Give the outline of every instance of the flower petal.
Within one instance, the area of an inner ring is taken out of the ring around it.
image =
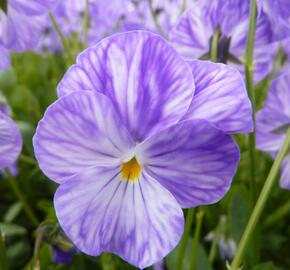
[[[40,15],[46,13],[54,7],[59,0],[40,0],[42,1],[36,0],[28,0],[30,1],[24,0],[9,0],[9,4],[11,5],[20,12],[23,13],[25,13],[27,15]]]
[[[15,123],[7,116],[1,112],[0,113],[0,166],[0,170],[1,170],[12,165],[17,159],[20,153],[22,146],[22,138],[19,130]]]
[[[281,174],[280,185],[281,187],[286,189],[290,189],[290,153],[289,155],[285,157],[283,162],[282,165],[282,170]]]
[[[15,51],[19,52],[35,48],[40,38],[40,33],[42,30],[45,23],[45,18],[42,16],[29,16],[20,12],[9,5],[8,8],[8,16],[0,9],[0,43],[6,48]]]
[[[108,98],[99,93],[79,91],[63,97],[58,100],[48,108],[43,118],[39,123],[33,140],[36,157],[43,172],[50,178],[55,181],[60,183],[72,175],[97,164],[113,164],[119,161],[122,155],[135,145],[127,131],[120,120]]]
[[[290,102],[289,104],[290,96],[290,76],[285,74],[280,76],[272,82],[268,95],[263,107],[257,114],[257,135],[257,147],[264,151],[273,152],[278,151],[281,147],[285,137],[286,133],[282,130],[284,126],[290,125]]]
[[[229,188],[239,160],[239,151],[237,146],[231,137],[225,134],[211,125],[205,120],[197,120],[183,121],[153,136],[139,145],[139,152],[141,163],[149,174],[158,181],[173,194],[182,207],[193,207],[199,205],[215,203],[223,197]]]
[[[178,122],[187,110],[194,92],[194,83],[190,69],[186,62],[179,56],[175,50],[160,37],[149,32],[143,31],[134,31],[111,36],[103,40],[95,46],[88,49],[78,56],[77,63],[65,75],[58,88],[58,92],[60,96],[78,90],[92,90],[100,92],[104,94],[110,98],[119,114],[135,140],[141,141],[150,135],[166,127]]]
[[[215,26],[212,22],[211,18],[205,15],[202,11],[201,7],[196,4],[196,7],[186,12],[180,19],[178,23],[172,30],[170,34],[170,40],[173,46],[181,55],[187,59],[196,59],[209,52],[210,50],[210,40],[215,30]]]
[[[243,79],[238,71],[226,65],[214,63],[207,61],[189,61],[195,81],[196,87],[195,95],[188,111],[183,119],[189,120],[192,119],[206,119],[220,129],[227,133],[251,132],[253,129],[252,113],[251,104],[247,94]]]
[[[159,261],[165,256],[177,245],[183,231],[184,220],[182,210],[172,195],[150,176],[144,173],[138,181],[133,182],[119,179],[119,167],[111,168],[94,167],[86,170],[70,178],[58,188],[54,199],[56,214],[63,229],[79,250],[89,255],[96,256],[103,252],[111,252],[117,254],[125,260],[142,269]]]

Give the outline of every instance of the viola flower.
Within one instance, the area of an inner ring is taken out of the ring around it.
[[[287,131],[290,126],[290,71],[288,68],[288,72],[283,75],[279,76],[272,82],[268,96],[263,107],[257,114],[257,147],[262,150],[268,152],[272,157],[276,157],[278,153],[282,146],[284,140],[286,136]],[[280,186],[286,189],[290,189],[290,152],[285,158],[282,167],[282,173],[280,182]]]
[[[20,52],[35,48],[40,37],[40,32],[45,21],[45,15],[53,6],[58,0],[46,0],[42,1],[34,0],[5,0],[1,1],[0,10],[0,44],[7,49],[15,51]]]
[[[171,32],[170,37],[172,44],[177,50],[182,55],[187,59],[209,59],[212,45],[213,36],[218,32],[218,62],[226,63],[236,68],[242,73],[244,72],[244,58],[246,47],[247,36],[248,30],[250,1],[238,0],[229,1],[215,0],[197,1],[194,7],[186,12]],[[258,81],[268,75],[271,68],[272,59],[272,55],[268,53],[267,47],[272,40],[272,34],[270,30],[270,25],[268,19],[265,14],[261,13],[257,21],[254,55],[255,67],[255,80]]]
[[[272,31],[276,40],[281,40],[290,37],[290,16],[289,1],[287,0],[257,0],[258,10],[258,15],[259,15],[263,12],[265,12],[268,16],[270,20],[271,24]]]
[[[117,254],[125,260],[142,269],[159,261],[176,246],[182,235],[184,224],[182,209],[204,204],[211,204],[220,200],[229,188],[239,160],[239,150],[229,133],[248,131],[252,129],[251,108],[242,78],[238,72],[222,64],[198,61],[194,61],[189,64],[162,38],[152,33],[144,31],[135,31],[114,35],[89,48],[78,56],[77,63],[68,70],[58,87],[59,99],[48,108],[43,118],[39,123],[33,141],[36,157],[43,172],[51,179],[60,184],[54,198],[56,214],[63,230],[79,250],[89,255],[96,256],[105,251]]]

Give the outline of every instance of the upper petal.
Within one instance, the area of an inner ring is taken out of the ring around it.
[[[17,159],[20,153],[22,146],[22,140],[20,132],[18,128],[14,122],[13,123],[12,119],[5,115],[4,113],[0,112],[0,170],[1,170],[12,165]]]
[[[103,40],[93,47],[89,48],[79,55],[76,65],[72,66],[66,74],[58,87],[58,92],[60,96],[78,90],[92,90],[100,92],[109,97],[135,140],[141,141],[148,136],[179,121],[188,108],[194,91],[194,83],[189,66],[167,42],[157,35],[144,31],[134,31],[111,36]]]
[[[183,119],[189,120],[198,118],[207,120],[226,133],[252,132],[253,128],[252,110],[243,79],[238,71],[226,65],[214,63],[207,61],[199,61],[189,61],[195,81],[196,89],[193,99],[188,111]]]
[[[119,167],[106,168],[96,167],[85,170],[69,179],[58,188],[54,200],[57,217],[64,231],[80,251],[95,257],[102,252],[111,252],[117,254],[130,263],[142,269],[159,261],[171,251],[177,244],[182,234],[184,222],[182,210],[172,195],[156,181],[145,173],[135,182],[123,180],[119,177]]]
[[[120,161],[120,158],[124,155],[135,145],[112,105],[109,99],[100,93],[79,91],[70,94],[59,99],[48,108],[43,118],[39,123],[35,135],[33,139],[35,154],[41,168],[48,177],[57,182],[61,182],[72,175],[97,164],[113,164]]]
[[[139,153],[141,162],[148,173],[157,180],[173,194],[182,207],[193,207],[199,205],[215,203],[223,197],[229,188],[237,166],[239,159],[239,151],[237,146],[231,137],[225,134],[211,125],[205,120],[195,120],[189,121],[183,121],[151,137],[139,145]]]

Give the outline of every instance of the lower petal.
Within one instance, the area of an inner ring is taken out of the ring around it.
[[[121,180],[119,173],[119,167],[107,168],[96,167],[87,170],[69,179],[58,188],[54,200],[57,217],[64,231],[74,243],[79,250],[94,257],[104,251],[115,253],[130,263],[140,268],[144,268],[158,262],[176,246],[182,234],[184,222],[182,211],[172,194],[164,188],[150,176],[145,173],[136,181]]]
[[[232,138],[214,127],[204,120],[193,120],[191,121],[185,121],[171,127],[153,136],[139,145],[140,159],[149,174],[156,179],[173,194],[182,207],[193,207],[198,205],[211,204],[220,200],[229,189],[239,161],[239,151],[235,143]]]

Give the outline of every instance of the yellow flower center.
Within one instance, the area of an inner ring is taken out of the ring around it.
[[[134,156],[130,161],[127,162],[122,164],[121,169],[121,173],[122,177],[124,180],[133,181],[138,180],[139,177],[141,172],[141,167],[139,163],[138,162]]]

